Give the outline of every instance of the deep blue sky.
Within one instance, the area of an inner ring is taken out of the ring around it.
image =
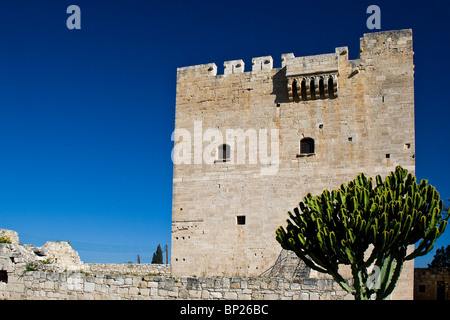
[[[40,246],[47,240],[69,240],[85,262],[135,262],[138,252],[143,263],[149,263],[158,244],[170,244],[171,224],[172,164],[170,156],[175,115],[176,67],[215,62],[221,74],[225,60],[243,59],[249,71],[252,57],[272,55],[275,67],[281,67],[281,54],[292,52],[297,56],[334,52],[335,47],[348,45],[351,60],[358,57],[359,38],[370,31],[366,26],[366,8],[372,3],[381,7],[381,30],[412,28],[414,40],[416,131],[416,174],[419,179],[426,178],[437,188],[443,198],[450,198],[449,137],[450,104],[449,99],[450,6],[448,2],[436,1],[175,1],[158,2],[131,0],[99,1],[89,0],[7,0],[0,3],[0,227],[18,231],[22,242]],[[75,4],[81,8],[81,30],[67,30],[67,6]],[[433,258],[431,253],[425,257],[416,259],[416,267],[424,266]],[[436,246],[450,244],[449,230]]]

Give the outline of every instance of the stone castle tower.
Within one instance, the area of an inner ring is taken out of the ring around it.
[[[245,71],[242,59],[224,62],[224,75],[218,75],[215,63],[179,68],[177,72],[177,88],[173,159],[174,163],[173,175],[172,242],[171,262],[173,275],[222,276],[257,276],[272,266],[280,253],[282,247],[275,241],[275,231],[281,225],[285,225],[286,212],[295,208],[307,193],[318,194],[325,189],[334,189],[354,178],[361,172],[373,177],[378,174],[384,177],[399,164],[413,173],[415,168],[414,111],[414,67],[411,29],[364,34],[360,41],[360,57],[349,61],[347,47],[336,48],[334,53],[300,57],[296,57],[291,53],[281,55],[282,68],[274,68],[271,56],[253,58],[251,71]]]

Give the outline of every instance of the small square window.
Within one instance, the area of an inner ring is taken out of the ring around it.
[[[386,156],[386,159],[388,159],[390,158],[390,154],[386,154],[385,158]]]
[[[237,216],[237,225],[245,225],[246,221],[246,216]]]
[[[419,285],[419,292],[423,292],[421,293],[425,292],[425,285]]]

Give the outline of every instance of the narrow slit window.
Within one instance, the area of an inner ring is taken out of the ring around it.
[[[220,146],[219,145],[218,152],[218,158],[219,162],[226,162],[230,160],[230,147],[228,144],[224,144]]]

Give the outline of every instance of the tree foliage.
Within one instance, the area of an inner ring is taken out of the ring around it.
[[[442,247],[437,249],[434,257],[432,261],[428,266],[430,268],[450,268],[450,245],[447,245],[447,247],[442,246]]]
[[[163,264],[163,253],[160,245],[159,244],[156,251],[153,255],[151,264]]]
[[[277,240],[284,249],[291,250],[310,267],[317,271],[330,274],[339,283],[342,288],[354,295],[356,299],[369,299],[374,293],[377,299],[384,299],[392,292],[400,275],[403,262],[425,254],[432,250],[435,240],[444,232],[449,216],[449,212],[444,218],[442,213],[443,203],[434,187],[428,184],[428,180],[423,180],[418,184],[415,177],[399,166],[384,180],[378,175],[375,180],[368,178],[362,173],[354,180],[342,185],[339,189],[331,191],[325,190],[321,195],[315,196],[308,194],[293,212],[288,212],[287,229],[280,226],[277,231]],[[339,271],[340,265],[350,265],[354,281],[348,282]],[[407,254],[408,245],[419,243],[413,252]]]

